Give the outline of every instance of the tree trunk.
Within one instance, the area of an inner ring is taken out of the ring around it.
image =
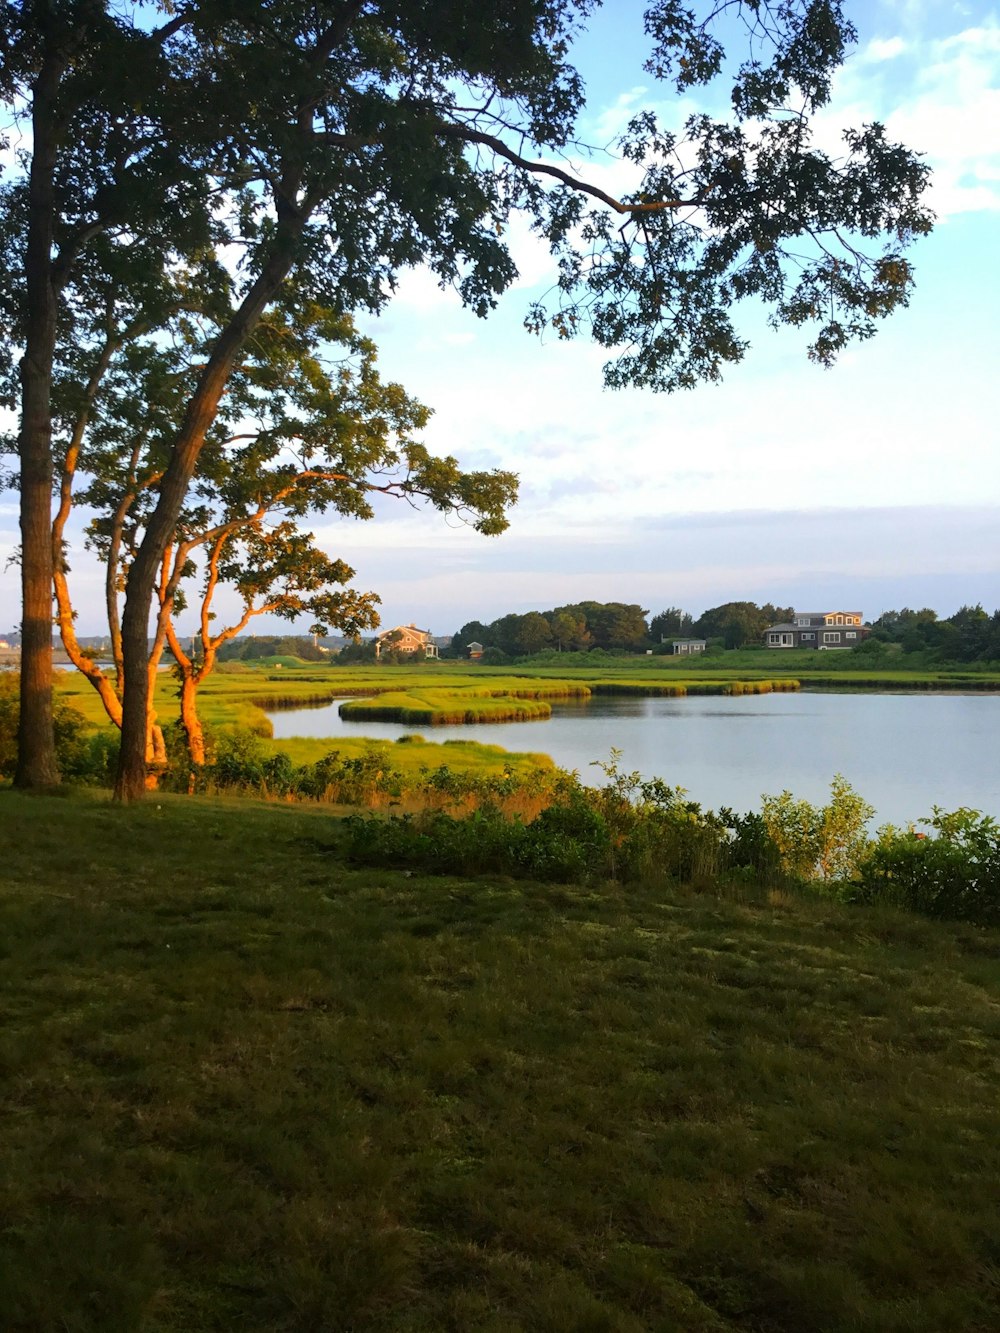
[[[190,761],[197,768],[202,768],[205,763],[205,745],[203,728],[197,710],[196,702],[197,684],[192,673],[185,672],[182,683],[181,698],[181,718],[186,738]]]
[[[121,747],[114,796],[117,801],[132,802],[141,799],[147,788],[147,724],[151,686],[147,669],[149,623],[157,577],[167,545],[171,539],[207,433],[214,420],[221,397],[237,357],[290,270],[295,259],[296,245],[308,216],[307,208],[280,220],[273,252],[229,325],[220,336],[193,395],[160,485],[160,496],[128,575],[122,625],[122,652],[125,671]]]
[[[22,592],[20,715],[15,784],[22,787],[56,786],[60,780],[55,751],[52,699],[53,564],[51,523],[52,513],[51,385],[56,329],[56,301],[52,269],[55,206],[54,179],[58,135],[53,105],[63,66],[49,55],[44,61],[33,91],[32,160],[29,181],[29,210],[25,266],[28,305],[24,356],[21,363],[20,508]]]

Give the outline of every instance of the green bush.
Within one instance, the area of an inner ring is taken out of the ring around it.
[[[827,806],[817,807],[805,800],[795,798],[787,789],[777,796],[763,795],[761,817],[767,834],[778,850],[782,869],[788,874],[801,880],[844,881],[855,876],[870,847],[867,825],[875,810],[858,795],[839,773],[831,781],[831,798]]]
[[[92,750],[93,737],[89,732],[88,723],[82,714],[57,696],[54,701],[54,728],[57,762],[62,776],[72,782],[94,782],[99,780],[92,768],[95,764],[102,769],[104,758]],[[19,675],[15,672],[1,672],[0,677],[0,778],[10,779],[14,776],[17,760],[17,740],[19,720]]]
[[[551,801],[531,823],[506,818],[495,800],[510,794],[511,773],[503,779],[480,780],[475,790],[483,805],[464,819],[441,813],[384,820],[355,816],[347,821],[350,853],[357,860],[379,865],[405,865],[435,873],[470,874],[489,872],[565,882],[587,883],[601,880],[705,882],[733,867],[741,870],[743,879],[756,877],[750,846],[751,816],[735,836],[731,824],[686,799],[686,793],[659,780],[643,781],[638,773],[623,773],[618,766],[619,753],[613,751],[609,762],[598,764],[609,781],[601,789],[582,786],[574,775],[563,774],[551,792]],[[426,788],[454,794],[471,788],[444,767],[426,775]],[[777,863],[777,850],[771,845],[769,858],[760,851],[766,837],[757,826],[756,854],[766,876]]]
[[[850,896],[857,902],[894,904],[933,917],[964,921],[985,925],[1000,925],[1000,826],[993,818],[964,807],[948,814],[935,806],[933,817],[920,822],[936,830],[936,836],[888,827],[880,831],[879,839],[860,866],[857,881]]]
[[[348,855],[363,863],[394,867],[407,866],[431,873],[472,875],[490,873],[560,882],[585,882],[591,878],[594,867],[592,843],[552,826],[507,819],[497,808],[478,809],[465,818],[455,818],[441,812],[383,820],[373,816],[352,815],[346,819]]]
[[[250,728],[234,728],[217,735],[214,759],[207,774],[218,786],[229,787],[260,788],[265,779],[265,767],[266,753],[259,737]]]
[[[774,883],[782,877],[782,860],[780,851],[769,831],[763,816],[755,812],[740,815],[728,808],[719,811],[719,819],[730,832],[726,852],[729,873],[736,872],[743,877],[765,883]]]

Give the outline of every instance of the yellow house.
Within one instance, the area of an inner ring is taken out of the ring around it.
[[[389,651],[401,653],[423,652],[424,656],[429,659],[438,657],[438,646],[431,641],[430,630],[420,630],[412,623],[406,626],[398,626],[379,635],[375,640],[376,658],[380,658],[383,648]]]

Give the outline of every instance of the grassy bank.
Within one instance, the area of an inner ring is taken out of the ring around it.
[[[339,858],[337,822],[315,809],[165,798],[123,811],[95,797],[29,798],[0,790],[0,1274],[5,1328],[192,1332],[211,1329],[318,1330],[680,1330],[684,1333],[986,1333],[1000,1322],[997,1232],[1000,934],[782,895],[752,903],[633,887],[625,892],[351,869]]]

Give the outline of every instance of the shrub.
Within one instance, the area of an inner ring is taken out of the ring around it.
[[[897,905],[931,916],[988,925],[1000,925],[1000,826],[993,818],[964,807],[948,814],[936,806],[932,817],[921,822],[937,831],[935,836],[887,827],[880,830],[879,839],[861,865],[851,896],[854,901]]]
[[[498,809],[480,809],[464,818],[455,818],[442,812],[412,816],[395,816],[385,821],[375,816],[350,815],[345,821],[349,856],[364,863],[388,866],[406,865],[432,873],[473,875],[491,873],[561,882],[585,882],[593,876],[594,866],[592,844],[555,827],[506,819]]]
[[[805,800],[797,799],[787,790],[776,796],[764,795],[762,799],[762,818],[765,830],[777,848],[782,868],[789,874],[802,880],[843,881],[855,875],[870,846],[866,827],[875,810],[838,773],[831,782],[831,798],[827,806],[817,807]]]
[[[740,815],[728,808],[723,808],[719,813],[719,818],[730,834],[726,850],[727,869],[731,872],[738,872],[743,877],[763,883],[775,883],[782,875],[782,856],[762,815],[755,812]]]
[[[58,766],[63,777],[70,781],[92,781],[91,764],[91,740],[88,723],[81,713],[56,695],[53,715],[56,753]],[[0,777],[10,779],[15,772],[17,760],[17,740],[19,720],[19,673],[3,671],[0,675]]]
[[[211,766],[211,776],[219,786],[251,787],[259,788],[264,779],[265,751],[257,734],[249,728],[235,728],[218,734],[214,762]]]

